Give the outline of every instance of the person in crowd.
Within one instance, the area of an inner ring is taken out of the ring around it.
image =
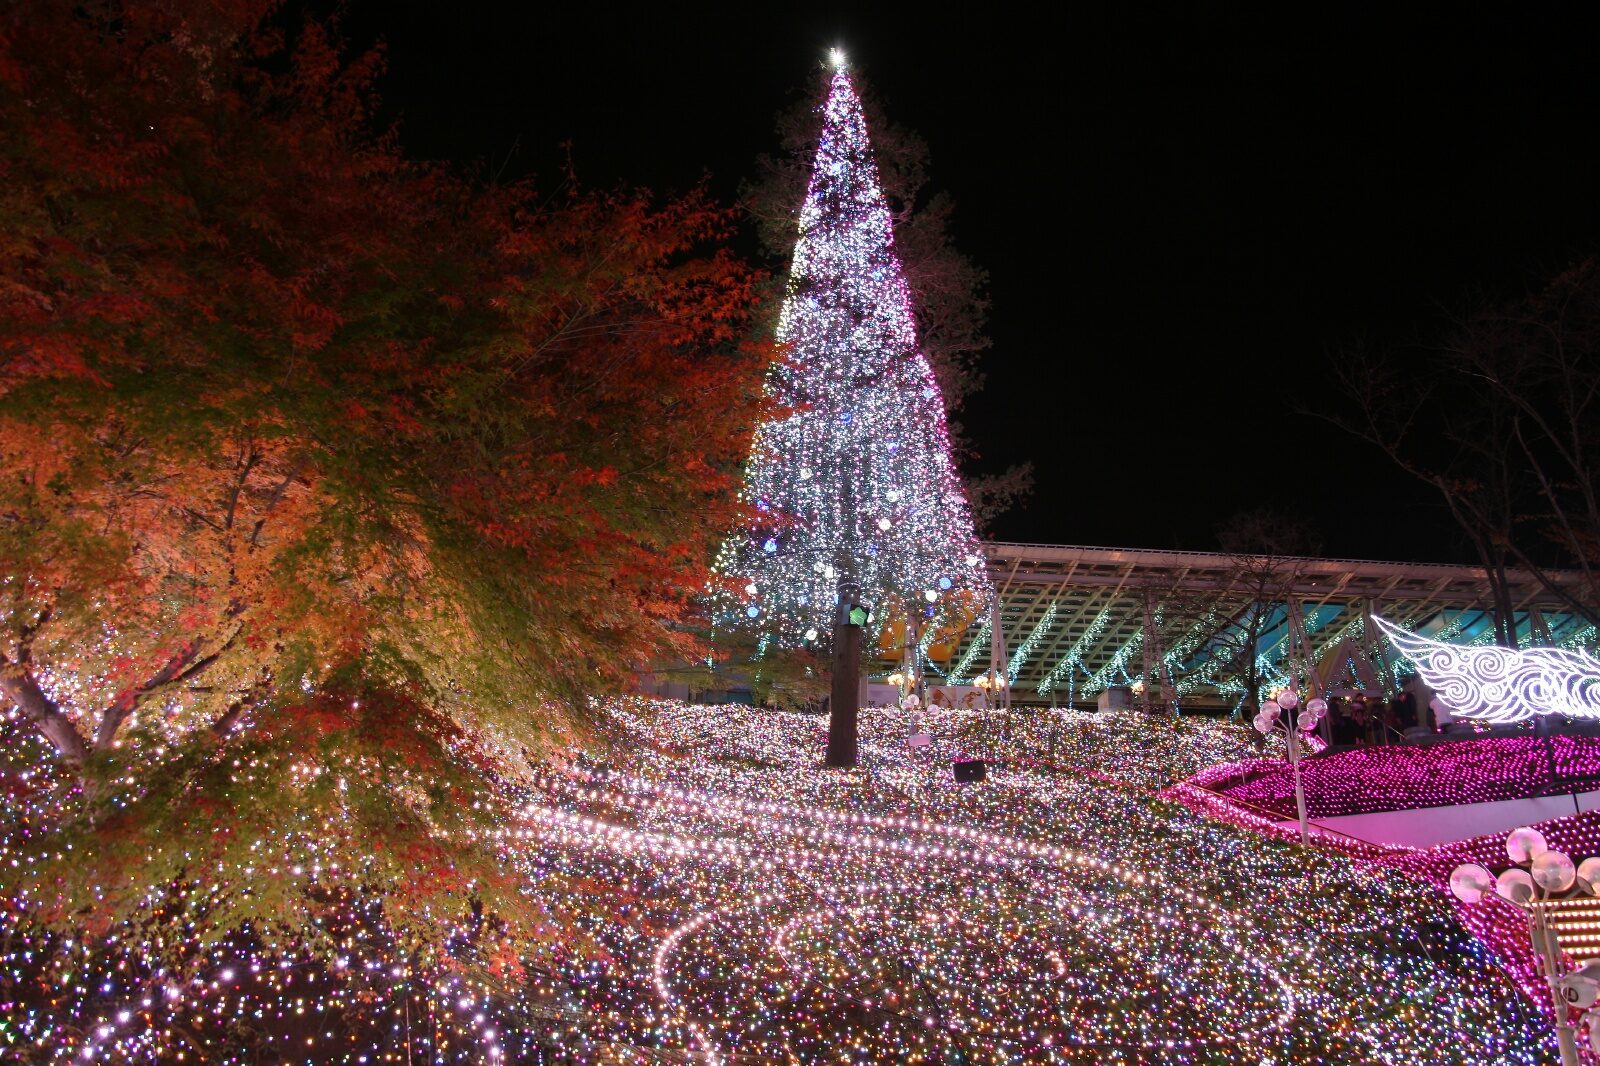
[[[1351,720],[1354,734],[1354,742],[1359,745],[1368,743],[1368,738],[1371,721],[1368,705],[1363,695],[1358,694],[1349,701],[1347,712]]]
[[[1397,711],[1394,701],[1386,700],[1380,698],[1375,701],[1376,715],[1378,721],[1375,731],[1375,742],[1381,744],[1392,743],[1397,737],[1400,732]]]
[[[1392,703],[1393,712],[1399,729],[1403,732],[1415,728],[1418,724],[1417,707],[1414,695],[1407,690],[1402,689],[1395,697]]]
[[[1356,744],[1357,730],[1351,714],[1348,701],[1342,697],[1335,697],[1331,702],[1331,729],[1334,743],[1345,746]]]

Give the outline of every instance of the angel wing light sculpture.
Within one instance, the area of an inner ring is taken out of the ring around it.
[[[1510,723],[1541,715],[1560,715],[1573,718],[1600,719],[1600,660],[1578,651],[1545,647],[1514,649],[1495,646],[1458,646],[1419,636],[1376,616],[1374,620],[1396,649],[1414,664],[1423,680],[1455,714],[1487,722]]]

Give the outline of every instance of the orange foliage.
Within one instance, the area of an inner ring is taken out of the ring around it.
[[[746,341],[758,279],[724,247],[731,215],[698,192],[665,204],[643,193],[571,193],[552,202],[527,185],[484,189],[401,158],[390,140],[366,132],[377,55],[347,61],[320,25],[299,27],[290,52],[261,24],[266,0],[150,0],[112,5],[47,0],[0,14],[0,469],[16,472],[0,486],[0,688],[71,763],[114,759],[131,721],[136,743],[167,743],[306,711],[301,697],[356,661],[372,676],[455,708],[512,721],[543,694],[571,698],[619,682],[643,659],[701,654],[687,630],[715,538],[727,526],[766,351]]]

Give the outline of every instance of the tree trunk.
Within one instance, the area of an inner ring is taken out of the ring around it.
[[[1497,642],[1501,647],[1517,648],[1515,605],[1509,589],[1509,584],[1504,563],[1504,553],[1497,550],[1489,574],[1495,609]]]
[[[1518,647],[1516,610],[1514,601],[1510,594],[1509,583],[1503,556],[1497,562],[1497,570],[1496,595],[1499,602],[1498,611],[1503,618],[1503,646],[1514,649]]]
[[[849,612],[855,598],[854,589],[841,580],[839,602],[833,637],[829,732],[825,762],[830,767],[855,767],[858,760],[858,715],[860,691],[862,626],[850,623]]]
[[[72,722],[40,688],[31,674],[25,671],[17,675],[0,674],[0,688],[19,708],[25,720],[52,744],[60,755],[75,768],[81,768],[87,760],[89,752],[87,743]]]
[[[1246,692],[1247,702],[1246,711],[1252,716],[1261,710],[1260,688],[1259,645],[1262,611],[1262,603],[1258,599],[1253,606],[1250,625],[1247,631],[1247,639],[1245,651],[1247,665],[1246,674]]]
[[[861,626],[842,623],[834,627],[833,669],[826,765],[833,767],[855,767],[858,760],[858,714],[861,659]]]

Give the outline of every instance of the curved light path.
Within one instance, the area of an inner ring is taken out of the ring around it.
[[[770,1062],[795,1055],[794,1042],[835,1040],[816,1028],[815,1014],[849,1013],[857,1026],[876,1030],[872,1059],[921,1048],[931,1061],[1079,1061],[1085,1048],[1155,1051],[1220,1049],[1285,1029],[1295,1017],[1295,996],[1287,977],[1260,959],[1269,946],[1251,922],[1184,886],[1071,849],[960,825],[706,794],[632,778],[585,775],[565,789],[567,799],[642,821],[698,819],[705,833],[661,832],[547,805],[528,806],[519,836],[563,846],[710,861],[768,875],[800,873],[799,884],[747,898],[718,901],[667,932],[653,956],[652,979],[657,995],[711,1061],[748,1056]],[[1122,931],[1131,915],[1161,943],[1147,943]],[[962,1048],[968,1030],[983,1031],[983,1055]],[[792,1014],[771,1009],[776,999],[797,1005]],[[1186,946],[1206,945],[1203,957],[1192,957]]]
[[[590,903],[566,910],[610,952],[610,961],[584,967],[576,995],[624,1041],[656,1054],[720,1063],[1202,1064],[1381,1063],[1535,1063],[1543,1060],[1532,1011],[1459,928],[1440,924],[1428,892],[1382,870],[1311,855],[1200,819],[1156,797],[1160,786],[1243,752],[1208,726],[1101,728],[1069,714],[1020,723],[1002,740],[981,715],[931,714],[912,724],[878,711],[863,750],[869,771],[844,775],[817,768],[818,718],[664,703],[653,717],[618,714],[643,742],[622,746],[620,761],[545,771],[503,830],[508,855],[536,892],[567,879]],[[949,780],[949,758],[976,750],[1005,760],[984,785],[961,788]],[[910,754],[902,737],[931,721],[938,755]]]
[[[0,1002],[0,1044],[35,1048],[50,1066],[98,1062],[151,1066],[191,1054],[194,1026],[247,1040],[206,1060],[220,1065],[367,1066],[383,1062],[459,1066],[558,1066],[697,1061],[785,1066],[947,1063],[963,1066],[1371,1066],[1532,1066],[1554,1061],[1547,1020],[1452,913],[1436,888],[1385,865],[1285,844],[1253,830],[1207,820],[1162,795],[1207,767],[1249,764],[1252,738],[1224,723],[1038,711],[1013,717],[959,711],[863,711],[861,772],[821,769],[822,721],[813,716],[661,701],[608,700],[596,709],[615,728],[607,761],[563,750],[564,768],[529,765],[509,752],[494,789],[458,797],[490,813],[467,845],[495,847],[504,860],[496,888],[525,895],[516,926],[475,910],[451,917],[450,965],[415,971],[415,954],[385,934],[347,938],[331,967],[307,953],[252,941],[217,945],[182,979],[136,973],[144,942],[88,959],[69,942],[32,962],[40,942],[17,938],[0,958],[0,976],[34,1000],[21,1011]],[[976,755],[992,760],[988,782],[964,787],[951,780],[951,760]],[[906,735],[931,733],[932,746],[912,752]]]

